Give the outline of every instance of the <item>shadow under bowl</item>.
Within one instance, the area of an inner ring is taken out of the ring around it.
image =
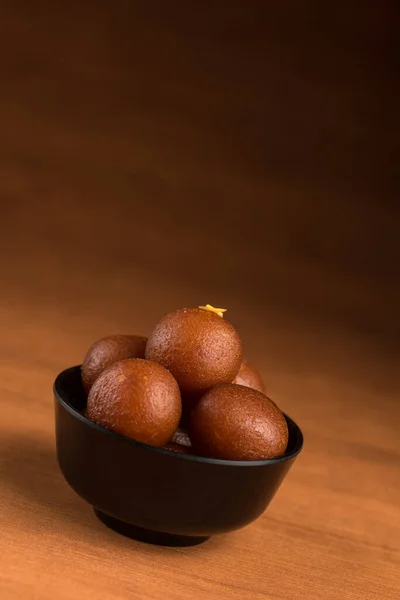
[[[96,424],[84,416],[86,397],[81,384],[80,366],[75,366],[60,373],[54,382],[56,441],[58,462],[65,479],[78,495],[94,507],[96,515],[110,528],[129,537],[156,544],[182,546],[200,543],[213,535],[236,530],[255,520],[264,512],[302,448],[303,436],[295,422],[285,415],[289,430],[289,443],[285,455],[276,459],[253,461],[228,461],[174,453],[147,445],[125,437]]]

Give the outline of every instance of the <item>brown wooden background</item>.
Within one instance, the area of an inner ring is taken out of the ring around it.
[[[384,600],[398,598],[399,534],[399,208],[395,177],[398,133],[394,3],[255,2],[104,1],[19,3],[6,0],[0,4],[0,393],[0,595],[2,599],[99,598],[248,598]],[[137,544],[107,531],[61,479],[54,458],[51,383],[58,370],[80,361],[88,345],[100,335],[121,331],[145,333],[163,313],[176,307],[206,302],[224,306],[243,337],[247,355],[263,371],[270,395],[302,425],[306,440],[305,450],[265,516],[244,530],[187,550],[158,549]]]

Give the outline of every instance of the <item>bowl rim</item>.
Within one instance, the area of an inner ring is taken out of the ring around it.
[[[237,467],[253,467],[270,465],[288,461],[295,458],[301,451],[303,447],[303,434],[300,428],[294,420],[284,413],[285,419],[293,425],[297,433],[298,441],[293,450],[279,457],[270,459],[244,460],[233,460],[219,459],[187,454],[176,453],[160,447],[155,447],[128,437],[106,428],[92,421],[63,398],[59,389],[61,379],[65,377],[70,372],[76,372],[77,369],[81,370],[81,365],[76,365],[63,370],[59,373],[56,378],[53,385],[53,390],[54,396],[58,402],[65,409],[73,416],[85,424],[99,431],[108,436],[113,437],[131,445],[150,451],[177,458],[176,459],[209,464]]]

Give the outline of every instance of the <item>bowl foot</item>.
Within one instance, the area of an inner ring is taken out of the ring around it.
[[[198,545],[209,539],[209,537],[193,536],[187,536],[171,534],[155,531],[139,527],[123,521],[108,515],[95,508],[94,509],[96,516],[108,527],[116,532],[138,541],[156,545],[181,547]]]

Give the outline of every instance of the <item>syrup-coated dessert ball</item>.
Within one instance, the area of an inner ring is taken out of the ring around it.
[[[146,358],[159,363],[169,370],[176,379],[184,397],[198,397],[217,384],[232,382],[239,370],[242,360],[242,348],[241,341],[236,331],[230,323],[223,318],[223,309],[214,309],[208,305],[203,308],[187,308],[178,310],[167,315],[159,322],[149,336],[146,348]]]
[[[93,384],[102,372],[113,363],[128,358],[144,358],[147,338],[141,336],[117,334],[108,336],[96,341],[89,349],[86,355],[81,368],[82,382],[84,389],[88,394]]]
[[[93,385],[88,396],[87,411],[88,418],[105,427],[125,436],[151,445],[160,447],[167,443],[174,435],[178,427],[182,408],[179,388],[175,379],[165,368],[158,364],[144,359],[126,359],[110,366],[100,375]]]
[[[207,457],[230,460],[257,460],[275,458],[284,455],[288,442],[288,427],[284,416],[274,402],[260,392],[251,388],[235,384],[222,384],[211,389],[202,397],[191,413],[190,427],[189,432],[195,454]]]
[[[233,383],[245,386],[259,391],[265,394],[265,386],[263,380],[261,376],[256,369],[249,364],[244,358],[241,365],[237,375],[233,381]]]

